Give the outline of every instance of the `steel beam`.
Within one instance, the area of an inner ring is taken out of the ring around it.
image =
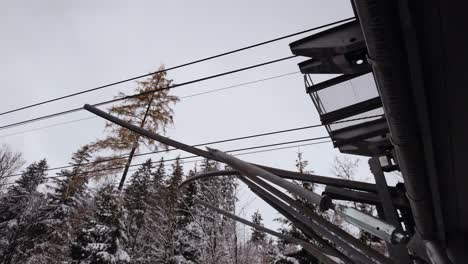
[[[210,159],[217,160],[211,153],[197,148],[171,139],[157,134],[134,125],[124,121],[105,112],[93,106],[85,104],[84,109],[105,119],[128,129],[134,132],[162,143],[185,151],[197,155]],[[326,184],[331,185],[366,191],[376,191],[376,187],[372,184],[363,182],[351,181],[322,176],[305,174],[270,167],[256,164],[251,164],[270,172],[282,178],[300,180],[322,184]]]
[[[385,220],[394,226],[401,230],[401,225],[399,220],[396,209],[393,203],[391,195],[386,182],[385,176],[380,164],[379,157],[374,157],[369,159],[369,163],[370,169],[375,178],[376,184],[378,188],[378,195],[380,199],[384,214],[381,218]],[[393,245],[388,244],[388,246],[391,258],[400,263],[412,263],[409,255],[406,246],[401,244]]]
[[[382,107],[382,103],[380,97],[377,97],[370,99],[351,105],[347,106],[331,112],[325,113],[322,115],[320,117],[322,124],[327,125],[339,120],[352,116],[363,113]]]
[[[269,167],[253,163],[253,165],[257,166],[266,170],[282,178],[302,181],[339,187],[363,191],[373,192],[377,192],[376,184],[372,184],[364,182],[348,180],[330,177],[322,176],[311,174],[307,174],[291,171],[281,169],[277,168]]]
[[[331,199],[336,200],[340,200],[356,202],[368,204],[377,205],[381,204],[381,201],[378,195],[374,193],[357,191],[352,190],[348,189],[331,186],[326,186],[324,191],[321,195],[328,195]],[[394,205],[396,207],[409,209],[409,204],[405,200],[398,196],[392,195],[392,202]]]

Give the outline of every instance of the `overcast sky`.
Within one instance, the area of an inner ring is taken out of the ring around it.
[[[307,1],[237,0],[233,1],[25,1],[0,1],[0,31],[2,35],[0,45],[0,82],[2,89],[0,112],[152,71],[164,64],[168,67],[353,16],[349,0]],[[175,106],[175,124],[167,130],[167,136],[191,144],[309,125],[319,124],[318,114],[306,93],[301,74],[294,74],[280,78],[223,91],[185,99]],[[0,143],[7,143],[14,149],[23,153],[28,163],[46,157],[51,167],[63,165],[69,162],[70,154],[83,145],[103,136],[103,120],[96,118],[10,136],[10,134],[92,116],[85,111],[0,131]],[[308,35],[303,35],[207,62],[169,72],[168,76],[178,83],[205,76],[291,55],[288,43]],[[174,89],[172,93],[180,97],[228,86],[298,71],[297,63],[306,58],[296,58],[284,62],[212,80]],[[136,83],[128,83],[0,117],[0,125],[2,125],[110,99],[120,91],[130,93]],[[214,147],[226,150],[327,135],[323,127],[296,132],[215,145]],[[309,169],[323,175],[330,175],[330,168],[333,158],[339,153],[328,143],[300,148],[310,165]],[[298,148],[242,156],[245,160],[293,170]],[[277,224],[271,221],[278,214],[246,191],[242,189],[240,205],[248,204],[247,216],[259,207],[267,226],[276,228]],[[365,161],[359,172],[360,179],[370,179]],[[313,80],[323,80],[327,76],[315,76]],[[168,159],[178,153],[166,154]]]

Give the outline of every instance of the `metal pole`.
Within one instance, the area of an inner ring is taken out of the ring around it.
[[[400,222],[398,218],[396,209],[394,206],[390,192],[388,188],[384,173],[382,170],[379,159],[379,157],[371,157],[368,162],[371,171],[374,176],[378,190],[378,195],[380,199],[384,214],[381,218],[387,221],[398,229],[402,230]],[[412,263],[408,253],[408,250],[405,245],[400,244],[394,245],[387,243],[388,249],[389,247],[390,257],[399,263]]]
[[[335,200],[341,200],[350,201],[369,204],[376,205],[380,205],[381,201],[378,195],[374,193],[357,191],[348,189],[331,186],[326,186],[324,191],[321,195],[326,195]],[[409,209],[409,204],[403,199],[399,196],[392,195],[392,201],[393,205],[400,208],[405,208]]]
[[[298,180],[308,182],[327,185],[357,190],[361,191],[376,192],[378,191],[375,185],[370,183],[348,180],[329,177],[316,175],[312,174],[305,174],[297,172],[280,169],[257,164],[252,164],[266,170],[276,175],[286,179]]]
[[[210,153],[217,159],[227,164],[241,172],[245,176],[249,178],[254,178],[258,176],[292,192],[304,199],[316,205],[320,205],[322,198],[321,196],[311,191],[305,189],[300,186],[293,183],[285,180],[265,170],[248,163],[241,160],[216,149],[207,148]]]
[[[128,129],[134,132],[175,148],[210,159],[216,160],[214,156],[208,152],[157,134],[144,129],[124,121],[105,112],[93,106],[87,104],[84,105],[84,109],[105,119]],[[328,185],[366,191],[376,192],[376,188],[374,184],[365,183],[363,182],[351,181],[316,175],[303,174],[296,172],[279,169],[256,164],[251,164],[270,172],[283,178],[289,179],[293,179]]]

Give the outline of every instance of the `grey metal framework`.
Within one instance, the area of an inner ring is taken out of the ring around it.
[[[431,126],[431,122],[440,125],[439,119],[429,120],[427,111],[440,112],[425,102],[423,79],[434,79],[422,72],[422,61],[428,64],[435,63],[417,56],[419,51],[431,56],[437,54],[434,49],[427,52],[428,41],[420,42],[413,36],[417,32],[426,37],[431,31],[426,28],[417,30],[414,26],[416,22],[411,20],[414,15],[428,20],[425,8],[420,13],[405,1],[353,0],[352,5],[358,19],[291,43],[290,47],[293,54],[307,58],[298,65],[303,74],[306,92],[310,97],[335,146],[343,153],[369,157],[369,166],[376,183],[377,191],[373,193],[327,185],[323,194],[334,200],[353,201],[375,205],[380,219],[384,220],[411,238],[409,244],[388,244],[390,258],[397,263],[429,262],[434,263],[450,263],[456,259],[466,262],[468,258],[466,250],[459,250],[468,239],[463,233],[451,233],[451,240],[445,234],[443,219],[448,219],[452,223],[466,228],[458,228],[463,232],[467,227],[457,220],[468,214],[460,214],[447,210],[448,215],[442,215],[441,199],[436,181],[449,185],[435,175],[437,166],[434,161],[434,152],[431,140],[436,140],[445,144],[446,140],[431,137],[431,130],[440,131],[440,127]],[[395,187],[388,187],[384,172],[401,170],[404,182]],[[314,74],[335,74],[334,78],[318,83],[313,82]],[[446,208],[461,208],[468,211],[459,198],[457,207],[447,201]],[[348,123],[338,122],[344,120],[370,116],[374,118]],[[447,72],[431,71],[442,80]],[[444,101],[435,96],[432,101]],[[453,200],[456,195],[445,195]],[[439,46],[438,52],[445,46]],[[453,241],[445,245],[444,241]]]
[[[322,211],[332,210],[343,217],[348,222],[384,240],[392,245],[405,244],[408,238],[400,228],[385,221],[362,212],[356,209],[334,203],[330,197],[318,194],[286,180],[273,172],[278,171],[285,171],[246,162],[218,150],[207,148],[207,151],[196,148],[175,140],[167,138],[128,123],[90,105],[85,105],[85,109],[116,124],[120,125],[140,135],[153,139],[162,143],[196,155],[224,163],[235,169],[243,177],[242,179],[254,192],[293,222],[305,234],[309,236],[311,240],[297,242],[312,254],[325,263],[337,263],[337,259],[345,263],[392,263],[392,260],[374,250],[325,219],[299,201],[290,197],[277,188],[273,184],[314,205]],[[199,175],[190,180],[195,180],[228,174],[233,175],[233,171],[213,173],[206,175]],[[213,208],[211,205],[204,203],[204,205],[238,221],[246,223],[246,221],[221,210]],[[315,244],[320,245],[320,250],[316,250]]]
[[[367,58],[356,60],[355,54],[366,55],[367,51],[363,35],[358,21],[354,21],[289,44],[294,55],[312,56],[313,60],[326,62],[336,60],[336,58],[350,58],[347,63],[335,64],[332,72],[325,72],[322,67],[315,67],[316,71],[311,70],[312,66],[303,71],[304,65],[310,65],[310,59],[298,65],[304,74],[305,90],[310,96],[323,124],[326,128],[335,146],[344,153],[371,157],[369,163],[371,171],[376,181],[377,193],[373,194],[327,186],[323,194],[335,200],[353,201],[376,205],[380,219],[388,221],[393,227],[412,236],[412,222],[406,217],[410,214],[409,203],[404,197],[404,190],[396,195],[387,185],[384,174],[384,167],[388,170],[398,169],[397,165],[393,163],[392,151],[393,147],[389,135],[389,130],[382,103],[371,68],[368,63]],[[401,244],[394,245],[388,243],[391,260],[400,263],[412,263],[411,256],[405,245]],[[319,73],[334,73],[340,75],[319,83],[313,83],[312,74]],[[334,122],[361,117],[373,117],[374,118],[348,123],[334,123]],[[387,164],[382,165],[380,160],[384,160]],[[372,220],[369,220],[368,224],[372,225]],[[336,49],[330,49],[335,45]]]
[[[310,74],[304,75],[304,80],[307,92],[310,96],[320,116],[321,121],[325,126],[335,146],[339,148],[341,152],[351,154],[369,156],[382,155],[392,148],[389,138],[389,132],[381,101],[377,91],[372,73],[367,72],[358,74],[344,74],[326,81],[314,84]],[[360,118],[361,117],[372,117],[364,120],[342,123],[333,123],[335,122],[350,119]]]

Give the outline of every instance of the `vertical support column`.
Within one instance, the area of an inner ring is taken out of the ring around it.
[[[380,218],[384,219],[384,220],[398,228],[401,229],[401,225],[398,217],[396,209],[393,204],[390,192],[388,188],[384,173],[382,169],[380,164],[379,157],[374,157],[369,159],[369,163],[370,169],[375,179],[378,194],[381,201],[381,205],[382,207],[379,213]],[[401,244],[397,245],[386,244],[389,250],[390,256],[395,262],[400,263],[412,263],[408,253],[408,250],[405,245]],[[381,213],[383,210],[383,216]]]

